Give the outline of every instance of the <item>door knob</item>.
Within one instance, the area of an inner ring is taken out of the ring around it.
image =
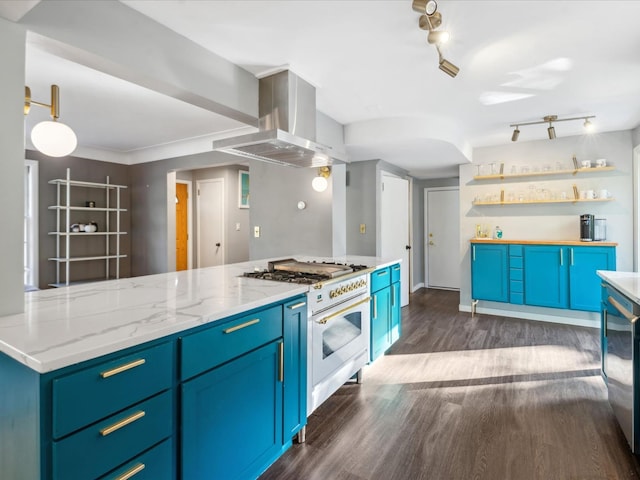
[[[215,244],[216,247],[220,247],[221,246],[221,242],[220,244],[219,242]]]
[[[429,245],[435,245],[433,241],[429,241]]]
[[[411,248],[411,246],[410,245],[406,245],[405,248],[406,250],[410,250]]]

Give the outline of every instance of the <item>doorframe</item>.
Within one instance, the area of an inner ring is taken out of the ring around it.
[[[445,187],[424,187],[424,227],[421,233],[422,239],[422,243],[424,254],[424,287],[429,289],[429,275],[428,262],[429,258],[426,232],[428,225],[428,193],[434,191],[449,191],[453,190],[460,191],[460,186],[449,186]],[[448,288],[440,288],[443,290],[456,291],[460,291],[460,289]],[[458,212],[458,223],[459,225],[460,212]]]
[[[175,183],[186,184],[187,186],[188,201],[187,206],[187,233],[188,237],[187,244],[187,252],[188,256],[187,261],[187,268],[192,270],[193,266],[193,182],[190,180],[184,180],[176,178]],[[175,248],[175,241],[174,243],[174,250]]]
[[[633,261],[634,271],[636,272],[640,271],[640,207],[637,205],[640,200],[640,145],[633,148],[633,156],[632,169],[633,173],[632,178],[633,200]]]
[[[196,188],[198,192],[196,208],[199,216],[201,211],[200,204],[199,185],[203,183],[220,183],[222,187],[223,202],[221,206],[222,240],[222,254],[221,265],[226,265],[226,217],[225,213],[226,193],[226,186],[224,177],[217,177],[208,179],[196,180]],[[197,233],[197,268],[201,268],[200,264],[201,260],[201,243],[200,239],[201,235],[201,222],[198,220],[196,229]]]

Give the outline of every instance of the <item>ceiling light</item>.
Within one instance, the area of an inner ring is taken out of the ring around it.
[[[585,120],[583,125],[587,132],[593,132],[595,128],[593,124],[589,119],[588,116]]]
[[[419,18],[419,28],[423,30],[430,30],[437,29],[441,25],[442,21],[442,15],[438,12],[434,13],[436,14],[430,15],[421,15]]]
[[[77,145],[77,137],[71,128],[64,124],[57,121],[59,117],[59,87],[56,85],[51,85],[51,104],[46,104],[35,101],[31,99],[31,92],[29,87],[25,87],[24,115],[29,113],[31,105],[35,105],[50,108],[50,114],[53,121],[44,121],[39,123],[32,129],[31,138],[33,145],[41,152],[46,155],[54,157],[61,157],[71,154],[75,149]]]
[[[448,42],[450,38],[450,34],[445,31],[430,31],[427,36],[427,40],[429,44],[442,44]]]
[[[459,69],[457,66],[445,59],[443,57],[437,44],[436,45],[439,55],[439,68],[453,78],[459,73]]]
[[[526,122],[519,122],[516,124],[511,124],[510,127],[515,127],[512,137],[512,141],[516,141],[519,136],[519,126],[543,124],[547,123],[550,125],[547,129],[548,136],[551,140],[556,138],[556,133],[553,124],[557,122],[580,120],[584,120],[584,127],[589,131],[593,130],[593,125],[590,119],[595,118],[595,115],[580,117],[574,117],[561,119],[556,115],[548,115],[543,117],[542,121]]]
[[[318,176],[312,180],[312,187],[315,191],[320,192],[324,192],[328,187],[328,179],[331,173],[331,168],[327,166],[323,166],[318,169]]]
[[[430,15],[432,15],[436,12],[437,8],[437,2],[434,0],[413,0],[412,5],[413,10],[419,13]]]

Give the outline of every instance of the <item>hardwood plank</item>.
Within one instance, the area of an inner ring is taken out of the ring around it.
[[[593,329],[485,315],[472,316],[458,310],[459,296],[457,292],[423,289],[412,295],[410,305],[403,309],[403,337],[380,359],[365,369],[363,385],[346,384],[310,416],[306,444],[296,444],[260,477],[264,480],[311,479],[431,479],[545,479],[637,479],[640,473],[638,462],[630,451],[607,402],[606,389],[600,374],[599,331]]]

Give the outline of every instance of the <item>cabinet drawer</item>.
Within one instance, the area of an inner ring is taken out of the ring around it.
[[[53,442],[52,451],[53,480],[84,480],[101,476],[166,438],[172,435],[173,423],[172,392],[167,391],[84,429],[58,442]]]
[[[374,292],[386,287],[388,287],[391,283],[391,267],[387,267],[375,271],[371,273],[371,292]]]
[[[400,282],[401,276],[401,265],[399,264],[395,264],[390,267],[391,271],[391,283],[393,283]]]
[[[256,312],[210,328],[181,338],[181,378],[186,379],[208,370],[283,336],[282,317],[282,306],[278,305],[271,308]]]
[[[52,383],[53,435],[54,439],[58,439],[70,433],[139,401],[171,387],[174,369],[174,343],[166,343],[123,356],[66,376],[54,379]]]
[[[523,266],[523,257],[518,257],[510,256],[509,259],[509,264],[511,268],[520,268],[520,270]]]
[[[510,292],[513,293],[518,293],[522,294],[524,292],[523,285],[523,281],[513,280],[513,278],[510,282]]]
[[[122,480],[126,479],[137,480],[170,480],[176,478],[175,473],[175,469],[172,438],[170,438],[140,455],[114,471],[100,478],[100,480]]]
[[[523,278],[523,270],[521,269],[513,268],[511,269],[510,270],[510,279],[522,282]]]
[[[509,255],[512,256],[520,256],[520,258],[523,254],[523,246],[521,245],[515,245],[511,244],[513,245],[509,245]]]

